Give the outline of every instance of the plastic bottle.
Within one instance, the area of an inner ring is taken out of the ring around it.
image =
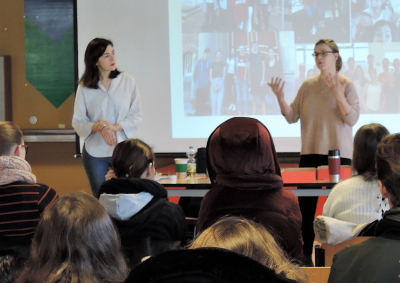
[[[196,153],[192,145],[191,147],[190,145],[189,149],[186,154],[187,154],[188,160],[188,167],[187,176],[190,177],[195,177],[196,173],[196,161],[195,157]]]

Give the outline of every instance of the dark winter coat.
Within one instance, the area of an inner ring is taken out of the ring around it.
[[[288,256],[300,262],[302,261],[302,237],[301,228],[302,218],[297,199],[293,193],[282,189],[283,183],[277,156],[271,136],[266,127],[256,119],[248,118],[233,118],[223,123],[211,134],[207,144],[207,165],[210,178],[213,184],[212,189],[205,195],[200,208],[198,224],[199,231],[203,231],[223,216],[230,215],[240,216],[251,219],[261,224],[271,232]]]

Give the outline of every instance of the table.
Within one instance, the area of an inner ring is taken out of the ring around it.
[[[212,186],[209,179],[205,175],[203,176],[194,178],[178,179],[162,179],[158,181],[162,185],[167,188],[168,192],[168,196],[196,197],[203,197],[210,190]],[[286,189],[293,192],[297,196],[328,196],[331,191],[331,189],[336,183],[323,180],[319,180],[314,182],[308,183],[284,183],[283,187],[296,187],[299,189]],[[187,189],[168,189],[170,188],[178,188],[185,188]],[[319,189],[322,187],[326,187],[328,189]]]

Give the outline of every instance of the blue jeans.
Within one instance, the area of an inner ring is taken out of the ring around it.
[[[246,115],[248,114],[248,99],[247,94],[248,88],[247,81],[245,80],[236,80],[237,98],[237,109],[239,113],[239,114]]]
[[[213,80],[214,85],[218,87],[219,85],[220,89],[219,92],[215,92],[213,85],[210,86],[211,90],[210,94],[211,94],[212,114],[214,116],[220,116],[222,113],[222,109],[224,97],[224,85],[223,78],[221,77],[214,77]]]
[[[105,176],[110,168],[111,162],[111,157],[107,157],[101,158],[94,157],[88,154],[84,145],[82,153],[83,164],[87,175],[89,180],[93,195],[98,198],[98,192],[100,187],[105,180]]]

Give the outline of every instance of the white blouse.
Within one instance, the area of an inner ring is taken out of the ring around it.
[[[79,85],[77,91],[74,108],[72,123],[73,128],[84,142],[86,151],[92,156],[97,157],[111,157],[115,146],[108,146],[100,132],[92,132],[92,126],[99,120],[106,120],[113,124],[120,124],[124,130],[116,132],[117,143],[121,142],[129,138],[133,138],[138,128],[138,125],[142,118],[140,100],[135,81],[133,77],[125,73],[122,73],[112,80],[108,91],[106,91],[102,84],[98,83],[99,89],[94,89]]]

